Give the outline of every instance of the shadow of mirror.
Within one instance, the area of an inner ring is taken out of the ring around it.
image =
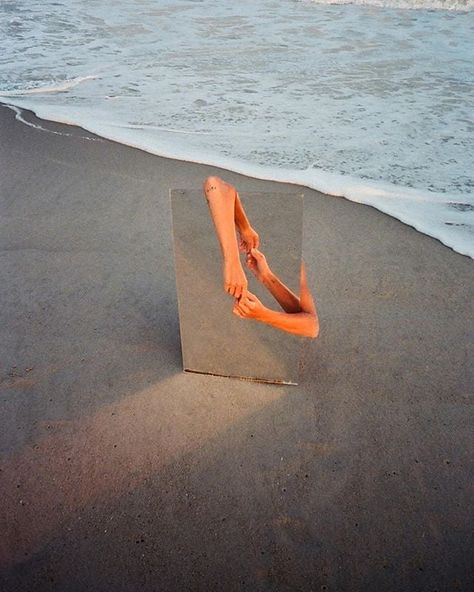
[[[183,367],[186,371],[276,383],[297,384],[301,338],[251,319],[242,319],[232,313],[235,298],[224,291],[222,254],[205,197],[201,190],[170,190],[173,226],[175,265],[178,299]],[[260,237],[260,247],[272,269],[293,292],[299,293],[300,268],[301,262],[303,198],[300,194],[239,193],[248,218]],[[240,257],[248,282],[248,289],[259,298],[264,305],[277,310],[282,310],[272,296],[245,265],[245,252]]]

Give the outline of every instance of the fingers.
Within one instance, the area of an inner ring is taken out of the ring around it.
[[[239,307],[238,303],[234,305],[232,313],[234,314],[240,318],[245,319],[246,317],[245,315]]]
[[[247,290],[245,295],[243,295],[240,299],[235,301],[233,309],[233,313],[237,316],[241,318],[248,319],[252,319],[257,318],[257,310],[259,303],[257,297]]]
[[[233,294],[236,299],[238,299],[245,298],[247,294],[247,286],[245,285],[237,285]]]
[[[250,308],[248,304],[243,300],[242,299],[239,303],[239,304],[237,307],[239,311],[240,312],[244,315],[249,313],[250,312]]]
[[[262,260],[264,257],[263,253],[262,253],[255,247],[254,246],[251,250],[251,255],[258,261]]]
[[[234,284],[230,283],[224,283],[224,291],[238,300],[242,298],[242,297],[246,297],[248,293],[246,285]]]
[[[254,294],[247,290],[246,294],[245,303],[249,302],[251,303],[255,303],[257,300],[256,296]]]
[[[246,239],[241,238],[239,242],[239,250],[243,252],[245,251],[249,254],[253,248],[258,248],[259,244],[260,244],[260,240],[258,235],[257,235],[249,237],[245,238]]]
[[[239,312],[245,316],[250,315],[256,306],[257,299],[252,293],[247,290],[245,295],[242,296],[234,306]]]
[[[234,314],[240,318],[245,318],[240,309],[239,308],[239,301],[237,298],[234,302],[233,311],[232,310],[233,314]]]
[[[237,286],[231,283],[226,283],[224,286],[224,291],[230,295],[235,297],[236,298],[240,297],[238,296],[237,295]]]

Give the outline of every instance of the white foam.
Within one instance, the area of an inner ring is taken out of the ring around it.
[[[474,9],[474,0],[298,0],[301,2],[305,2],[326,5],[342,5],[353,4],[359,6],[372,6],[382,8],[386,8],[410,10],[438,10],[461,11],[468,11]]]
[[[8,91],[0,91],[0,97],[13,97],[40,94],[57,93],[66,92],[86,81],[91,80],[95,80],[100,77],[96,75],[89,75],[87,76],[81,76],[68,80],[48,85],[37,86],[29,88],[19,89]]]
[[[99,123],[94,121],[86,113],[73,115],[65,109],[63,117],[56,108],[41,107],[22,101],[22,106],[35,112],[38,117],[61,123],[74,124],[103,137],[160,156],[219,167],[257,178],[300,185],[334,196],[343,197],[355,202],[371,206],[436,239],[461,254],[474,258],[474,207],[470,206],[474,201],[474,194],[464,195],[461,201],[459,197],[402,187],[380,182],[364,182],[357,178],[320,171],[287,169],[267,167],[191,148],[176,142],[174,138],[166,139],[143,130],[144,133],[138,136],[135,129],[124,126]],[[462,206],[466,206],[468,211],[463,211]]]
[[[15,112],[15,119],[28,126],[42,131],[46,133],[51,133],[57,135],[69,137],[73,137],[73,134],[63,131],[59,131],[48,128],[28,120],[23,117],[23,110],[12,104],[7,104],[7,106]],[[104,141],[99,138],[93,138],[86,136],[80,136],[84,139],[90,141]],[[70,125],[76,125],[72,122],[61,121],[61,123],[67,123]],[[49,120],[54,121],[53,118]]]

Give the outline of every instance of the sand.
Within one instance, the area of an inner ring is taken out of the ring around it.
[[[217,174],[245,191],[295,191],[294,186],[261,181],[211,167],[161,158],[96,137],[82,129],[38,120],[29,112],[24,117],[48,132],[19,123],[10,108],[0,107],[0,443],[1,455],[0,554],[2,591],[269,591],[422,591],[472,589],[472,503],[469,486],[472,476],[472,375],[473,261],[372,208],[305,189],[305,261],[313,268],[321,329],[320,338],[306,343],[301,384],[294,388],[182,373],[168,192],[171,187],[196,188],[208,174]]]

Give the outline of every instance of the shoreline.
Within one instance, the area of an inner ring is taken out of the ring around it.
[[[6,592],[63,590],[156,590],[157,582],[167,591],[198,590],[345,590],[367,592],[471,588],[470,517],[472,351],[470,332],[474,275],[472,261],[374,208],[305,188],[303,254],[322,326],[319,339],[305,341],[299,386],[271,385],[182,372],[175,279],[169,188],[198,188],[206,176],[216,174],[235,185],[244,200],[246,192],[295,192],[295,185],[263,181],[214,167],[158,157],[102,138],[77,127],[40,121],[30,112],[24,117],[52,133],[18,122],[11,108],[0,107],[0,438],[3,541],[0,547],[0,588]]]
[[[455,196],[447,202],[445,194],[394,185],[382,181],[368,180],[368,185],[363,179],[322,171],[313,172],[305,170],[279,169],[250,163],[223,156],[214,155],[211,162],[202,159],[200,155],[189,152],[183,153],[164,142],[153,149],[137,142],[131,134],[122,129],[122,136],[111,134],[110,129],[102,126],[101,130],[90,128],[80,123],[69,122],[47,111],[44,115],[45,106],[33,106],[21,98],[14,103],[8,103],[0,95],[0,106],[14,110],[21,121],[21,115],[18,111],[28,112],[41,121],[76,127],[103,139],[136,149],[155,156],[217,168],[260,180],[295,185],[334,197],[341,197],[349,201],[370,206],[415,229],[419,232],[437,240],[445,246],[462,255],[474,259],[474,242],[458,234],[460,227],[465,226],[467,212],[471,212],[474,206],[463,202],[463,195]],[[451,221],[440,224],[432,222],[434,214],[440,217],[449,217]],[[419,201],[431,203],[432,211],[419,210]]]

